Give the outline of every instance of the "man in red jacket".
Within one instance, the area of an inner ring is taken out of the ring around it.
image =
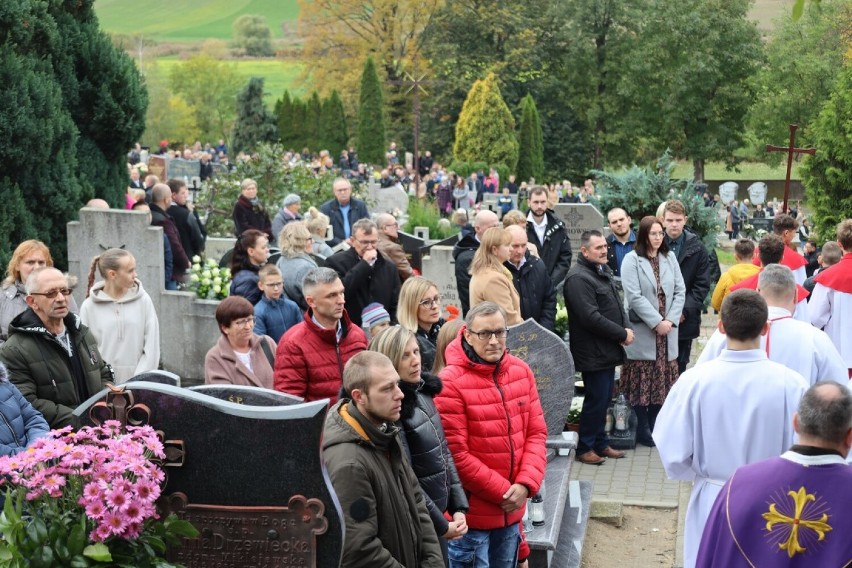
[[[435,398],[447,439],[463,486],[469,497],[468,533],[460,539],[448,542],[450,563],[474,558],[489,568],[512,568],[517,564],[520,535],[518,524],[523,515],[527,498],[539,492],[546,470],[546,427],[533,373],[524,362],[506,352],[506,317],[502,308],[491,302],[482,302],[469,311],[458,336],[446,349],[447,367],[439,374],[444,384],[443,391]]]
[[[366,336],[363,331],[351,322],[345,310],[344,286],[334,269],[326,268],[314,268],[306,274],[303,281],[303,291],[308,308],[303,321],[290,328],[280,339],[276,352],[274,370],[274,386],[275,390],[302,397],[307,401],[329,398],[331,404],[336,403],[342,383],[343,369],[349,359],[367,348]]]

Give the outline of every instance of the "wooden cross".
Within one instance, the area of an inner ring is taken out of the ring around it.
[[[408,87],[404,94],[413,93],[413,99],[412,103],[414,118],[414,130],[413,134],[414,142],[414,154],[415,186],[419,186],[420,180],[420,166],[419,145],[420,123],[420,93],[429,94],[422,85],[433,83],[433,81],[425,81],[426,75],[417,76],[417,58],[415,57],[413,64],[413,75],[405,71],[405,79],[390,82],[401,87]]]
[[[785,147],[770,145],[766,145],[767,152],[787,152],[788,156],[787,161],[787,168],[785,182],[785,186],[782,212],[787,214],[788,210],[789,189],[790,185],[792,163],[795,154],[806,154],[815,155],[816,148],[796,148],[794,144],[795,139],[795,135],[798,125],[794,124],[790,124],[790,138],[789,145]]]

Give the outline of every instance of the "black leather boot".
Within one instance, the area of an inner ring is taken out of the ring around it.
[[[653,433],[657,417],[661,409],[661,405],[648,405],[648,414],[649,430]]]
[[[656,447],[652,437],[648,419],[648,406],[635,406],[634,409],[636,413],[638,421],[637,428],[637,443],[649,447]]]

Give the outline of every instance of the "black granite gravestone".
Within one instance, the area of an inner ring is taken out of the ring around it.
[[[159,370],[155,370],[138,374],[126,381],[126,383],[135,382],[150,382],[169,385],[176,387],[181,387],[181,380],[179,376],[171,372]]]
[[[540,399],[547,425],[549,437],[561,437],[565,422],[573,396],[575,368],[569,348],[563,340],[530,318],[519,325],[511,327],[507,337],[507,346],[512,354],[523,360],[529,365],[535,376]]]
[[[221,566],[239,567],[282,566],[330,567],[339,565],[343,539],[342,513],[321,458],[320,443],[327,407],[326,400],[287,406],[248,406],[222,400],[190,390],[140,381],[104,391],[86,401],[74,412],[82,424],[100,423],[112,417],[128,424],[148,424],[164,434],[167,479],[159,505],[163,513],[174,512],[198,528],[199,538],[184,541],[183,546],[169,551],[168,559],[187,568]]]
[[[425,241],[413,235],[399,231],[398,235],[399,239],[399,243],[402,247],[412,267],[419,271],[422,271],[422,257],[421,248],[425,245]]]
[[[192,386],[189,389],[218,399],[249,406],[283,406],[299,404],[305,401],[300,397],[269,389],[257,387],[219,384],[209,385]]]

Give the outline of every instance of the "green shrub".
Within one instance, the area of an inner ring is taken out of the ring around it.
[[[413,234],[414,227],[428,227],[430,238],[439,240],[449,237],[458,232],[457,228],[451,225],[449,229],[440,229],[439,224],[441,216],[438,210],[436,203],[432,202],[416,200],[410,202],[408,209],[408,220],[403,229],[407,233]]]

